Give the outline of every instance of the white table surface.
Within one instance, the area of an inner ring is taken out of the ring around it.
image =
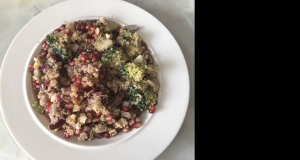
[[[176,137],[163,153],[156,158],[156,160],[190,160],[195,159],[195,137],[194,122],[195,116],[194,111],[195,105],[194,100],[194,89],[195,85],[194,80],[195,63],[194,62],[195,55],[194,30],[194,15],[195,11],[194,0],[125,0],[136,5],[144,9],[153,15],[165,25],[176,39],[182,50],[188,66],[191,86],[190,100],[186,116],[181,128]],[[15,36],[24,25],[32,18],[40,12],[47,8],[65,0],[0,0],[0,65],[1,65],[7,49]],[[30,160],[30,158],[18,147],[9,134],[3,121],[2,114],[0,114],[0,160]]]

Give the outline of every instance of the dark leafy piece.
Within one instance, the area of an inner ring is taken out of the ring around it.
[[[134,85],[130,85],[129,88],[129,99],[133,105],[133,107],[135,107],[142,111],[147,110],[153,105],[155,105],[156,101],[157,101],[157,97],[156,93],[153,92],[148,90],[141,90],[134,87]]]
[[[68,62],[74,58],[70,50],[70,49],[67,48],[63,43],[64,42],[59,42],[59,41],[56,35],[52,33],[53,34],[50,34],[46,36],[46,40],[50,46],[52,49],[53,47],[53,51],[57,56],[63,63],[67,63]]]

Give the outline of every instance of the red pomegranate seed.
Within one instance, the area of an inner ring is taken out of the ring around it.
[[[96,112],[96,116],[99,117],[101,116],[101,112]]]
[[[61,30],[60,29],[56,29],[52,32],[55,33],[59,33]]]
[[[114,118],[113,115],[108,115],[110,116],[106,117],[106,121],[108,122],[112,122],[113,118]]]
[[[97,60],[96,56],[95,58],[94,56],[91,60],[91,62],[96,62]]]
[[[33,83],[33,86],[37,86],[38,84],[35,80]]]
[[[45,112],[48,113],[49,113],[50,109],[51,109],[52,103],[49,99],[46,103],[46,105]]]
[[[43,41],[42,46],[43,49],[49,49],[47,47],[48,45],[46,41]]]
[[[141,41],[141,46],[147,46],[147,44],[143,41]]]
[[[66,26],[67,25],[63,25],[58,29],[63,30],[64,30]]]
[[[134,126],[134,128],[139,128],[141,125],[141,123],[135,123]]]
[[[105,135],[106,138],[110,138],[110,135],[107,131]]]
[[[76,92],[80,89],[79,88],[77,85],[73,85],[72,87],[71,85],[71,91]]]
[[[82,131],[81,129],[76,129],[75,132],[76,135],[80,135]]]
[[[129,112],[130,108],[126,106],[123,106],[123,110],[126,112]]]
[[[149,110],[149,113],[154,113],[156,111],[156,107],[155,106],[151,106]]]
[[[141,119],[138,117],[136,117],[135,120],[135,122],[139,123],[140,121],[141,123]]]
[[[124,128],[123,131],[124,133],[128,133],[130,130],[130,128]]]
[[[29,67],[29,71],[32,72],[34,71],[34,67],[30,66],[32,67]]]
[[[90,25],[86,25],[85,29],[88,30],[90,29]]]
[[[133,127],[135,125],[135,121],[134,120],[130,120],[128,124],[129,124],[130,127]]]
[[[86,140],[90,138],[90,134],[89,131],[83,131],[86,133],[87,137],[84,139]]]
[[[109,133],[107,132],[101,132],[103,133],[99,133],[99,136],[100,138],[105,137],[106,133]]]
[[[79,83],[77,84],[81,83],[81,78],[76,78],[76,83]]]
[[[45,56],[49,53],[48,52],[47,50],[42,50],[41,54]]]
[[[64,137],[67,139],[71,137],[70,134],[65,131],[64,133]]]
[[[94,50],[92,53],[95,55],[99,54],[98,53],[98,51]]]
[[[95,38],[96,37],[96,33],[92,33],[91,36]]]
[[[69,109],[72,109],[73,108],[73,104],[72,103],[69,103],[65,104],[65,107]]]
[[[86,55],[82,55],[84,56],[81,56],[81,62],[86,62],[88,58]]]
[[[68,36],[71,32],[69,29],[65,29],[65,32]]]
[[[85,55],[87,53],[85,51],[81,51],[80,54]]]
[[[81,24],[80,28],[81,30],[85,30],[85,25],[83,24]]]
[[[74,75],[71,79],[72,82],[75,82],[76,81],[76,77]]]
[[[89,28],[93,33],[96,29],[96,27],[94,26],[90,26]]]
[[[94,117],[93,112],[90,111],[86,113],[88,118],[91,119],[93,119],[93,115]]]
[[[70,62],[70,65],[73,66],[75,65],[75,61],[74,60]]]

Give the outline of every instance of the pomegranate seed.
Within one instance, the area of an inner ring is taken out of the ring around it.
[[[43,41],[42,46],[43,49],[49,49],[47,47],[48,45],[46,41]]]
[[[76,135],[80,135],[82,131],[81,129],[76,129],[75,132]]]
[[[135,122],[132,118],[132,120],[130,120],[128,124],[129,124],[130,128],[131,127],[135,125]]]
[[[139,123],[140,121],[141,123],[141,119],[138,117],[136,117],[135,120],[135,122]]]
[[[65,131],[64,133],[64,137],[67,139],[71,137],[70,134]]]
[[[81,24],[80,28],[81,30],[85,30],[85,25],[83,24]]]
[[[68,35],[72,33],[71,32],[69,29],[65,29],[65,33]]]
[[[96,29],[96,27],[94,26],[90,26],[89,28],[93,33]]]
[[[73,108],[73,104],[72,103],[69,103],[65,104],[65,107],[69,109],[72,109]]]
[[[71,88],[71,91],[76,92],[80,89],[79,88],[77,85],[73,85]]]
[[[82,86],[83,90],[84,89],[88,88],[88,84],[87,83],[83,83]]]
[[[101,112],[96,112],[96,116],[99,117],[101,116]]]
[[[134,128],[139,128],[141,125],[141,123],[135,123],[134,126]]]
[[[95,38],[96,37],[96,33],[92,33],[91,36]]]
[[[76,78],[76,83],[79,83],[77,84],[81,83],[81,78]]]
[[[92,53],[95,55],[99,54],[98,53],[95,49]]]
[[[88,30],[90,29],[90,25],[86,25],[85,29]]]
[[[39,85],[38,84],[35,80],[33,83],[33,86]]]
[[[34,67],[30,66],[32,67],[29,67],[29,71],[32,72],[34,71]]]
[[[110,135],[107,131],[105,135],[106,138],[110,138]]]
[[[66,26],[67,25],[63,25],[58,29],[63,30],[64,30]]]
[[[88,118],[91,119],[93,119],[94,114],[92,114],[94,113],[90,111],[86,113]]]
[[[48,54],[48,51],[46,50],[42,50],[41,54],[45,56],[46,55]]]
[[[87,42],[91,44],[93,40],[92,38],[87,38]]]
[[[123,106],[123,110],[126,112],[129,112],[130,108],[126,106]]]
[[[155,106],[151,106],[149,110],[149,113],[154,113],[156,111],[156,107]]]
[[[86,62],[88,58],[88,57],[84,55],[82,56],[81,57],[81,62]]]
[[[95,58],[94,56],[91,60],[91,62],[96,62],[97,60],[96,56]]]
[[[110,110],[112,109],[111,105],[107,105],[107,109]]]
[[[76,81],[76,77],[74,75],[71,79],[72,82],[75,82]]]
[[[59,33],[61,30],[60,29],[56,29],[52,32],[55,33]]]
[[[52,103],[49,99],[46,103],[46,108],[45,109],[46,113],[49,113],[50,109],[52,105]]]
[[[99,136],[100,138],[105,137],[106,133],[109,133],[107,132],[101,132],[103,133],[99,133]]]
[[[110,116],[106,117],[106,121],[108,122],[112,122],[113,118],[114,118],[113,115],[108,115]]]
[[[130,130],[130,128],[124,128],[123,131],[124,133],[128,133]]]
[[[74,60],[70,62],[70,65],[73,66],[75,65],[75,61]]]

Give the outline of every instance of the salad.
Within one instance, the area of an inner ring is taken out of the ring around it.
[[[143,123],[139,117],[144,112],[155,113],[158,97],[159,83],[157,79],[158,67],[154,62],[150,52],[146,44],[136,31],[138,27],[133,25],[123,26],[113,21],[103,18],[96,20],[82,20],[65,24],[46,36],[46,40],[41,45],[42,48],[39,54],[34,59],[28,70],[32,73],[32,81],[33,87],[36,91],[37,100],[31,105],[36,111],[49,117],[49,129],[57,131],[62,130],[66,139],[75,136],[81,141],[91,140],[104,137],[108,138],[115,136],[120,132],[126,133],[135,128],[139,128]]]

